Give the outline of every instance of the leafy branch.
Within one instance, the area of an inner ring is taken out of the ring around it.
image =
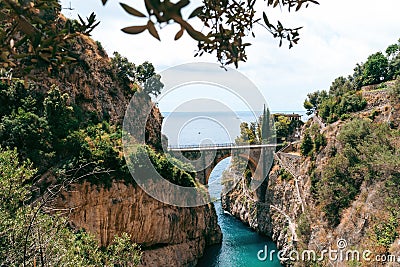
[[[182,12],[183,8],[190,6],[190,0],[184,0],[174,3],[168,0],[144,0],[146,8],[147,14],[144,13],[124,3],[119,3],[126,12],[135,17],[146,19],[148,21],[141,25],[137,25],[123,28],[122,31],[129,34],[139,34],[147,30],[154,38],[160,40],[158,32],[156,28],[157,25],[161,28],[166,25],[175,23],[180,25],[180,29],[173,38],[178,41],[186,31],[192,39],[198,41],[198,50],[195,56],[200,56],[204,53],[216,53],[219,62],[223,65],[234,64],[237,68],[239,61],[247,61],[246,48],[252,44],[243,40],[250,34],[255,37],[253,30],[254,24],[262,25],[275,38],[280,38],[279,46],[282,46],[283,41],[289,42],[289,49],[299,42],[299,30],[303,27],[288,28],[284,26],[279,20],[276,25],[269,22],[267,14],[264,10],[262,18],[255,18],[256,11],[255,6],[256,0],[239,1],[235,0],[226,0],[222,1],[210,0],[204,0],[202,5],[194,9],[187,19],[183,19]],[[297,11],[304,7],[306,8],[311,4],[320,4],[314,0],[267,0],[267,7],[277,8],[287,7],[290,13],[292,10]],[[202,30],[198,30],[189,23],[189,19],[198,18],[202,23]],[[104,6],[109,0],[101,0]]]
[[[76,61],[76,56],[70,51],[71,41],[80,34],[89,35],[99,23],[96,20],[96,16],[93,12],[85,22],[80,16],[78,21],[67,20],[60,16],[61,7],[57,0],[39,0],[34,2],[5,0],[0,3],[0,19],[1,23],[0,32],[1,51],[0,54],[0,68],[5,69],[12,67],[23,66],[26,75],[32,69],[31,65],[38,65],[47,66],[49,72],[55,69],[61,68],[64,64]]]

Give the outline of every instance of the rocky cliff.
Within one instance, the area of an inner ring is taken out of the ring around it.
[[[353,165],[371,167],[374,171],[357,170],[345,177],[341,184],[337,184],[334,191],[327,190],[328,197],[337,197],[331,208],[336,208],[343,204],[343,199],[353,193],[345,187],[360,180],[357,193],[339,215],[339,222],[332,223],[327,216],[324,200],[317,197],[318,191],[323,191],[323,186],[333,186],[323,182],[322,178],[327,176],[326,172],[332,168],[332,157],[350,149],[337,139],[349,121],[340,121],[330,124],[324,124],[316,116],[306,124],[304,130],[310,129],[325,136],[327,145],[311,157],[299,156],[299,144],[276,153],[274,165],[270,172],[268,185],[265,195],[265,202],[258,202],[246,187],[243,178],[234,189],[223,196],[222,201],[223,208],[257,231],[272,238],[284,252],[283,257],[287,257],[296,250],[299,254],[306,250],[313,250],[318,253],[325,249],[337,249],[341,246],[343,251],[356,250],[361,254],[365,251],[371,251],[371,261],[362,260],[342,259],[331,262],[326,257],[322,260],[298,259],[281,261],[285,266],[309,266],[313,264],[317,266],[328,266],[333,263],[339,266],[377,266],[376,256],[386,259],[378,264],[388,266],[398,266],[400,253],[399,246],[399,233],[398,204],[394,204],[398,198],[398,182],[397,177],[399,172],[398,165],[389,159],[376,159],[380,152],[372,153],[370,158],[367,154],[379,149],[370,147],[382,140],[393,148],[389,157],[398,157],[399,135],[395,133],[399,119],[399,100],[387,90],[376,90],[372,91],[364,89],[363,94],[368,103],[363,111],[350,114],[352,118],[362,118],[373,127],[387,129],[385,125],[391,125],[394,136],[389,135],[383,138],[375,135],[370,142],[358,138],[359,144],[353,145],[362,151],[354,156],[370,160],[364,165]],[[337,176],[348,171],[346,163],[343,163],[342,170],[337,170]],[[234,172],[227,172],[227,176],[235,176]],[[346,133],[352,136],[357,130]]]
[[[110,188],[99,187],[86,182],[81,184],[74,184],[69,190],[62,193],[61,197],[57,200],[56,207],[70,210],[69,220],[78,228],[83,228],[97,236],[103,246],[109,244],[114,236],[125,232],[129,234],[135,242],[139,243],[143,251],[142,266],[195,266],[197,259],[201,257],[206,246],[221,242],[221,232],[217,222],[216,213],[213,204],[195,208],[181,208],[164,204],[152,198],[139,187],[131,184],[127,185],[122,182],[114,182]]]
[[[78,229],[83,228],[96,235],[99,240],[100,245],[108,245],[115,235],[119,235],[125,232],[131,235],[133,241],[139,244],[144,252],[142,259],[142,266],[194,266],[203,253],[206,246],[220,242],[222,237],[220,229],[217,223],[217,216],[213,205],[209,205],[195,208],[181,208],[167,205],[156,200],[149,196],[138,186],[133,181],[126,185],[119,177],[115,177],[110,185],[93,185],[87,182],[73,184],[54,201],[55,208],[69,211],[68,217],[71,224]],[[75,116],[84,116],[88,123],[97,123],[105,120],[111,124],[121,124],[134,90],[141,90],[135,83],[127,86],[117,79],[117,71],[106,54],[98,44],[85,35],[79,35],[73,42],[73,52],[79,56],[75,65],[67,65],[58,70],[56,74],[48,72],[44,69],[33,69],[30,74],[35,77],[35,83],[39,85],[38,89],[45,93],[54,84],[63,92],[70,96],[70,105],[74,107]],[[158,149],[161,142],[161,134],[162,116],[158,108],[153,105],[148,117],[145,131],[147,143]],[[139,107],[151,105],[149,96],[140,99]]]
[[[292,179],[283,179],[281,175],[282,167],[277,158],[269,174],[268,181],[268,186],[265,192],[265,202],[257,201],[253,194],[246,186],[243,180],[236,185],[234,189],[222,196],[222,208],[227,211],[261,234],[271,237],[280,249],[290,251],[298,241],[296,219],[302,214],[303,208],[302,200],[307,196],[300,197],[299,192],[306,192],[308,181],[299,177],[296,180]],[[224,174],[229,176],[233,174],[228,172]]]

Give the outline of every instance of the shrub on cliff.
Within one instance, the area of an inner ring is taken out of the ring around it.
[[[389,64],[388,59],[384,56],[382,52],[377,52],[377,53],[370,55],[364,65],[363,72],[363,84],[366,85],[376,84],[387,80],[388,76],[388,68]]]
[[[48,122],[43,114],[43,94],[36,93],[32,85],[26,89],[22,81],[16,81],[8,85],[4,83],[0,82],[0,145],[12,148],[17,147],[22,157],[31,159],[37,166],[45,165],[49,164],[54,156],[52,144],[52,134]]]
[[[314,123],[311,127],[305,131],[300,147],[300,151],[303,156],[309,156],[313,154],[314,152],[317,153],[328,144],[325,136],[321,133],[320,134],[320,129],[318,124]]]
[[[63,95],[57,87],[53,85],[47,93],[45,98],[43,102],[44,111],[44,115],[55,138],[60,139],[65,138],[68,134],[71,129],[77,127],[78,120],[74,117],[73,108],[68,104],[69,98],[68,94],[64,93]]]
[[[101,249],[93,236],[83,231],[75,231],[67,226],[66,220],[55,214],[49,215],[43,212],[43,208],[47,206],[52,195],[45,195],[42,199],[32,202],[32,179],[36,172],[29,161],[20,163],[16,150],[3,150],[0,146],[0,218],[0,243],[1,247],[0,254],[0,266],[35,266],[35,264],[43,266],[137,266],[141,254],[136,244],[132,243],[126,234],[115,238],[113,244],[106,248]]]
[[[390,91],[391,95],[395,100],[396,103],[396,100],[400,100],[400,77],[398,78],[397,78],[394,84],[390,87]]]
[[[388,46],[385,52],[389,61],[389,66],[388,75],[390,79],[394,79],[400,77],[400,38],[396,43]]]
[[[356,112],[364,109],[367,104],[366,100],[362,96],[361,94],[349,89],[348,81],[340,84],[336,84],[333,90],[331,85],[330,95],[327,95],[325,91],[320,92],[320,91],[310,94],[309,93],[307,98],[304,103],[304,107],[308,110],[307,113],[309,115],[315,112],[324,120],[330,123],[334,122],[344,115],[352,112]]]
[[[301,154],[304,156],[308,156],[312,152],[313,146],[313,142],[309,133],[307,132],[306,132],[303,138],[300,148]]]
[[[16,80],[8,84],[0,82],[0,145],[12,148],[18,148],[20,155],[23,159],[31,159],[40,172],[45,170],[57,161],[60,161],[66,153],[65,140],[71,132],[78,127],[80,122],[74,115],[74,110],[68,103],[68,94],[62,94],[58,88],[54,86],[45,94],[40,93],[38,88],[33,84],[29,84],[26,88],[24,81]]]
[[[367,104],[366,100],[362,97],[363,96],[359,93],[350,92],[340,96],[330,96],[322,101],[319,106],[319,114],[323,119],[329,123],[332,123],[336,121],[341,117],[346,114],[348,114],[352,112],[356,112],[364,109]]]
[[[308,94],[303,104],[308,114],[316,113],[328,123],[332,123],[340,119],[345,119],[349,118],[346,114],[363,110],[367,104],[359,91],[363,85],[378,84],[382,82],[397,78],[400,73],[400,39],[398,43],[390,45],[386,50],[386,57],[382,52],[378,52],[369,56],[367,60],[364,64],[355,64],[354,73],[346,78],[341,76],[335,79],[329,89],[329,94],[324,90]]]
[[[327,145],[327,141],[325,136],[323,134],[319,133],[317,133],[315,137],[314,144],[314,148],[316,152],[318,152],[324,147]]]
[[[155,177],[148,177],[152,174],[149,170],[153,169],[165,179],[177,185],[188,187],[196,187],[196,182],[194,178],[195,174],[192,167],[190,165],[184,164],[175,159],[174,159],[163,154],[157,153],[152,149],[148,146],[138,145],[130,155],[129,162],[128,164],[131,164],[131,170],[133,170],[133,176],[137,175],[143,179],[155,179]]]
[[[116,77],[120,83],[124,86],[126,92],[129,94],[135,93],[138,89],[137,85],[139,85],[143,91],[145,93],[150,96],[151,95],[157,96],[160,92],[164,85],[161,81],[161,76],[155,73],[155,69],[152,63],[147,61],[142,64],[137,66],[126,58],[117,52],[114,52],[114,56],[111,60],[112,65],[116,69],[117,75]]]
[[[0,144],[5,147],[16,148],[20,151],[20,159],[30,159],[41,174],[54,165],[62,172],[67,172],[72,169],[79,169],[76,175],[82,175],[96,170],[96,175],[87,175],[85,179],[96,184],[110,185],[114,177],[132,183],[131,176],[127,168],[122,151],[122,131],[121,126],[111,125],[105,120],[99,123],[95,123],[84,116],[78,117],[69,102],[68,94],[62,94],[58,88],[54,86],[45,94],[36,93],[33,83],[26,89],[23,81],[16,80],[9,85],[0,82]],[[148,152],[156,166],[161,166],[157,171],[174,183],[187,186],[194,186],[193,173],[178,171],[164,155],[158,154],[149,148]],[[140,78],[146,80],[147,76]]]
[[[393,192],[390,188],[398,185],[390,181],[398,181],[394,178],[400,175],[398,168],[400,165],[400,159],[398,156],[400,149],[398,142],[400,135],[399,131],[391,129],[387,124],[374,124],[370,121],[365,119],[356,119],[343,126],[337,138],[340,143],[338,151],[329,161],[326,168],[323,170],[321,179],[317,183],[315,188],[317,192],[317,198],[325,214],[328,221],[332,226],[336,226],[340,221],[341,215],[343,210],[348,207],[360,192],[360,188],[363,183],[370,185],[380,181],[386,181],[386,192]],[[395,207],[400,202],[399,195],[391,197],[392,203],[384,208]]]

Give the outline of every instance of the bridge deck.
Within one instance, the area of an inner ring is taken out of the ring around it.
[[[175,146],[170,146],[168,147],[168,151],[208,151],[213,150],[232,149],[243,149],[260,148],[271,147],[275,147],[278,145],[276,144],[272,144],[252,145],[237,145],[233,143],[224,143],[226,144],[221,144],[199,145],[195,145]]]

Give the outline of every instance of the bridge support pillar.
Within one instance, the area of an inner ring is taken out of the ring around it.
[[[261,183],[257,189],[255,191],[255,195],[257,200],[261,202],[265,202],[265,195],[268,187],[269,181],[269,169],[271,165],[271,160],[273,160],[272,154],[273,152],[263,147],[260,152],[260,159],[258,163],[259,164],[261,164],[260,169],[259,178]]]

